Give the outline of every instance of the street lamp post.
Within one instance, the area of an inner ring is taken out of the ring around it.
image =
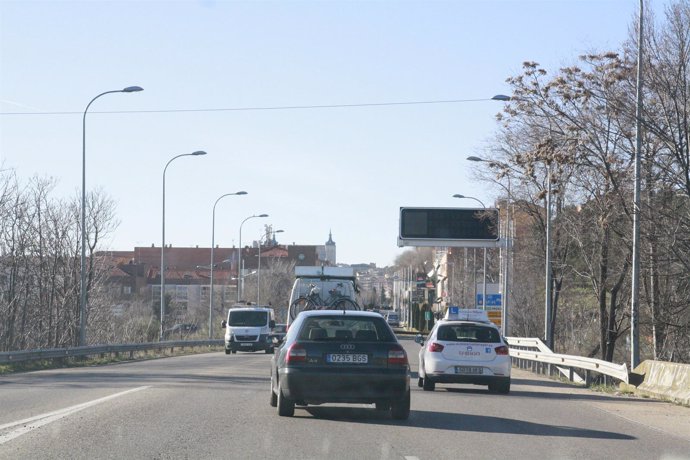
[[[504,274],[502,304],[503,302],[501,323],[504,336],[508,335],[508,322],[509,318],[508,311],[508,282],[509,268],[508,268],[510,253],[510,249],[508,246],[510,243],[510,233],[506,239],[506,254],[504,262],[505,266],[505,270]],[[502,102],[508,102],[514,99],[510,96],[501,94],[497,94],[490,99]],[[466,159],[472,161],[477,161],[481,162],[488,161],[475,156],[471,156]],[[507,216],[507,231],[510,231],[509,207],[508,205]],[[508,198],[510,201],[510,180],[509,182]]]
[[[80,269],[80,315],[79,345],[84,347],[86,340],[86,309],[87,295],[86,272],[86,225],[85,221],[86,217],[86,116],[89,108],[94,101],[104,95],[114,93],[129,93],[142,91],[143,88],[136,86],[130,86],[120,90],[113,90],[104,92],[94,97],[86,106],[83,116],[83,140],[82,163],[82,185],[81,208],[81,246]]]
[[[545,256],[545,309],[544,338],[547,346],[553,350],[552,313],[552,282],[551,243],[552,197],[552,163],[548,160],[547,167],[547,186],[546,203]],[[499,162],[494,162],[473,156],[466,158],[471,161],[484,162],[488,162],[495,165],[506,166]],[[505,279],[508,275],[509,241],[506,246]],[[508,317],[506,307],[504,314],[507,321]],[[510,197],[510,180],[508,192]],[[507,327],[503,332],[507,334]],[[507,289],[506,290],[506,300],[507,298]],[[510,221],[507,226],[510,227]],[[507,279],[505,284],[507,288]],[[504,100],[511,100],[509,98]]]
[[[550,159],[547,166],[547,177],[546,230],[545,279],[545,342],[550,349],[553,349],[552,312],[552,289],[551,244],[551,180],[552,168],[551,163]],[[631,314],[631,335],[633,335],[632,331],[636,326],[637,322],[634,305],[636,300],[635,258],[633,253],[633,279],[632,298],[633,310]],[[502,95],[496,95],[491,99],[505,102],[513,100],[512,96]],[[636,121],[639,127],[639,116],[641,109],[639,99],[640,83],[638,79],[638,104],[636,115]],[[469,157],[468,160],[475,161],[487,161],[477,157]],[[638,52],[638,64],[641,63],[641,43]],[[643,0],[640,0],[640,22],[642,17],[642,6]],[[633,246],[635,246],[635,224],[634,222],[633,235]],[[551,120],[549,117],[549,133],[552,135]],[[638,77],[641,78],[640,69],[642,65],[638,65]],[[632,355],[632,361],[634,361],[635,352],[633,350]],[[566,139],[576,141],[578,139]],[[636,207],[640,202],[636,201]],[[634,219],[636,215],[634,212]]]
[[[209,339],[212,339],[212,322],[214,303],[214,259],[215,237],[215,216],[216,206],[222,198],[233,195],[247,195],[246,190],[233,193],[228,193],[220,196],[214,203],[212,215],[212,235],[211,254],[210,277],[210,291],[209,314]]]
[[[161,257],[161,264],[160,268],[161,284],[160,307],[160,330],[159,341],[163,340],[164,329],[165,301],[165,182],[166,172],[169,165],[176,159],[185,156],[199,156],[206,155],[206,151],[196,151],[192,153],[178,155],[172,158],[167,162],[163,172],[162,191],[162,234]]]
[[[260,305],[260,291],[261,269],[261,241],[265,235],[262,235],[259,240],[258,249],[258,255],[257,278],[257,305]],[[273,232],[274,237],[276,233],[282,233],[285,231],[281,229],[282,230],[277,230]]]
[[[486,265],[487,261],[487,255],[486,246],[483,249],[483,275],[482,308],[484,310],[486,310],[487,303],[487,299],[486,288],[487,277],[486,273],[487,269]],[[483,202],[476,198],[459,194],[456,194],[452,196],[455,198],[467,199],[471,199],[476,201],[481,204],[484,209],[487,209]],[[475,303],[476,301],[476,295],[475,297]]]
[[[242,266],[242,227],[245,222],[250,219],[255,218],[263,218],[268,217],[268,214],[262,214],[258,215],[253,215],[248,217],[244,219],[240,225],[239,232],[238,262],[238,280],[237,297],[237,301],[240,302],[241,301],[242,289],[243,285]]]
[[[545,263],[545,340],[549,349],[553,350],[552,317],[552,275],[551,252],[551,215],[552,211],[551,200],[552,198],[551,163],[549,160],[547,171],[547,181],[546,224],[546,240],[545,244],[546,248]]]
[[[639,0],[638,52],[637,57],[636,95],[635,130],[636,145],[635,149],[634,162],[633,231],[632,270],[631,299],[630,334],[631,348],[631,369],[636,368],[640,362],[639,337],[639,294],[640,284],[639,280],[640,270],[640,211],[641,165],[643,101],[643,75],[642,71],[643,61],[643,30],[644,4],[643,0]]]
[[[504,336],[509,336],[509,324],[508,307],[509,303],[508,296],[510,265],[512,238],[512,229],[510,203],[511,195],[511,184],[510,177],[508,177],[508,199],[506,203],[506,223],[504,232],[505,240],[505,255],[503,259],[504,268],[503,275],[503,282],[502,286],[503,298],[502,329]]]
[[[510,261],[512,245],[512,230],[510,209],[511,191],[511,178],[508,174],[508,186],[507,190],[508,196],[508,203],[506,206],[506,224],[504,234],[506,238],[505,245],[505,256],[503,262],[504,266],[502,290],[503,294],[502,303],[503,301],[502,326],[502,333],[507,337],[509,330],[509,297],[508,293],[509,289],[509,281]],[[475,156],[469,156],[466,160],[477,162],[487,162],[491,165],[496,165],[508,169],[506,164],[496,161],[491,161]],[[499,95],[494,97],[494,99],[504,101],[510,100],[510,96],[503,96]]]

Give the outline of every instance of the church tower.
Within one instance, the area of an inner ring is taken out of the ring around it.
[[[336,265],[336,244],[333,240],[331,231],[329,229],[329,238],[325,245],[325,258],[327,262],[334,266]]]

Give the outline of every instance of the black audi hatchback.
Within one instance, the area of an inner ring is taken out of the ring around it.
[[[375,404],[377,410],[390,410],[393,419],[408,419],[410,410],[409,364],[406,353],[384,318],[377,313],[358,311],[315,310],[301,312],[290,327],[282,345],[276,352],[271,361],[271,386],[270,405],[278,408],[278,414],[282,416],[292,416],[296,405],[303,406],[327,403],[346,403]]]

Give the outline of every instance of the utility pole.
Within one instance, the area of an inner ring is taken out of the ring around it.
[[[630,332],[631,336],[631,369],[635,368],[640,364],[639,341],[639,329],[638,325],[639,315],[639,284],[640,258],[639,251],[640,229],[640,176],[642,137],[641,127],[642,123],[642,92],[643,80],[642,76],[643,56],[643,23],[644,9],[643,0],[640,0],[639,13],[638,46],[637,80],[636,97],[636,144],[634,164],[634,195],[633,218],[633,238],[631,304]]]
[[[546,214],[546,235],[545,274],[545,341],[549,349],[553,350],[553,333],[551,325],[552,323],[552,278],[551,255],[551,200],[552,196],[551,165],[551,160],[549,160],[547,171],[547,191]]]

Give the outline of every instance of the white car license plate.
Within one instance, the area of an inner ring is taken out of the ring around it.
[[[364,364],[368,363],[368,354],[326,354],[326,361],[329,363],[345,363],[360,364]]]
[[[250,343],[241,343],[240,346],[251,346],[254,344]]]
[[[483,369],[482,367],[460,366],[455,366],[455,373],[458,374],[464,374],[479,375],[483,374]]]

